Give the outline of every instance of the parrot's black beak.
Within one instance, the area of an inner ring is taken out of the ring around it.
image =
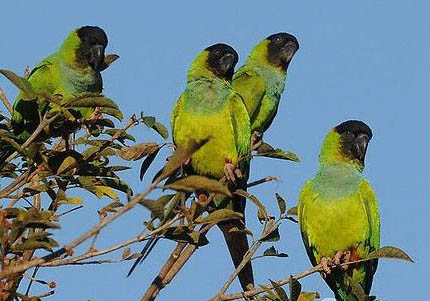
[[[234,65],[234,61],[235,59],[232,53],[227,53],[220,58],[220,70],[222,74],[226,74],[231,70]]]
[[[104,47],[101,45],[95,45],[90,48],[88,62],[93,69],[93,70],[97,71],[101,71],[104,66],[104,58],[105,60]]]
[[[282,48],[282,57],[286,65],[287,63],[287,66],[290,62],[292,58],[299,48],[299,44],[297,42],[293,41],[288,41]]]
[[[359,134],[355,139],[354,145],[355,147],[353,150],[354,154],[360,161],[364,161],[364,157],[365,157],[369,140],[369,137],[365,134]]]

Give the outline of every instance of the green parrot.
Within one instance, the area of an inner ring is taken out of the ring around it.
[[[29,83],[35,92],[41,94],[61,94],[64,99],[70,98],[86,92],[101,93],[103,88],[102,79],[100,72],[108,66],[104,63],[105,55],[105,49],[108,43],[108,39],[106,34],[100,27],[92,26],[83,26],[70,33],[61,46],[58,51],[41,61],[31,72],[28,78]],[[48,108],[48,102],[41,100],[23,100],[23,96],[21,92],[17,97],[13,105],[13,111],[11,120],[11,124],[14,134],[23,142],[28,139],[40,123],[40,117]],[[95,109],[90,108],[86,108],[74,113],[76,119],[86,119],[90,118]],[[3,162],[14,150],[3,148],[0,152],[0,162]]]
[[[294,55],[299,48],[299,44],[297,40],[293,35],[286,33],[277,33],[268,37],[255,46],[244,65],[234,74],[232,86],[243,98],[250,117],[253,143],[253,148],[259,147],[257,141],[270,126],[277,112],[281,96],[284,90],[287,71],[289,65]]]
[[[202,175],[218,180],[225,176],[231,187],[243,189],[247,186],[241,171],[243,164],[247,165],[247,161],[240,161],[241,158],[249,155],[251,134],[249,115],[240,95],[233,90],[231,82],[235,66],[238,60],[238,55],[233,48],[225,44],[216,44],[207,48],[199,54],[192,64],[188,74],[187,87],[175,105],[172,114],[172,133],[175,146],[187,146],[190,139],[201,140],[211,135],[212,139],[199,150],[192,155],[186,167],[187,173]],[[218,224],[223,233],[234,264],[236,268],[242,260],[249,247],[246,234],[241,232],[229,232],[233,227],[244,228],[244,220],[230,220]],[[249,262],[238,276],[243,289],[249,289],[254,283],[252,267]],[[221,201],[222,206],[244,213],[244,207],[239,198],[233,197],[233,199]]]
[[[360,284],[366,294],[370,293],[373,277],[377,268],[377,260],[369,261],[340,268],[332,268],[334,264],[358,260],[364,258],[371,252],[378,249],[380,244],[380,220],[377,200],[369,181],[362,176],[364,161],[368,144],[372,137],[372,131],[365,123],[355,120],[349,120],[338,125],[329,132],[323,143],[319,158],[320,164],[316,175],[305,184],[300,194],[298,204],[298,218],[303,241],[310,260],[314,266],[321,264],[324,270],[323,275],[326,282],[334,293],[337,300],[348,301],[358,301],[352,290],[351,278],[355,283]]]
[[[58,51],[46,58],[33,69],[27,79],[36,93],[60,94],[66,99],[86,92],[101,93],[103,88],[102,79],[100,72],[106,68],[104,61],[105,55],[105,49],[108,43],[108,39],[106,34],[100,27],[92,26],[83,26],[70,33],[63,43]],[[24,101],[21,93],[16,99],[13,106],[12,124],[15,134],[25,141],[37,127],[40,122],[40,115],[41,111],[47,109],[46,102],[28,101]],[[77,118],[88,119],[93,112],[93,108],[80,110],[77,114]]]

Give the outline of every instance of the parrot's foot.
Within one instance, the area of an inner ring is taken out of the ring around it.
[[[333,266],[331,258],[326,257],[322,257],[320,260],[320,264],[321,264],[323,270],[322,272],[323,278],[326,278],[331,272],[332,264]]]
[[[333,258],[327,257],[322,257],[320,261],[323,270],[322,273],[323,277],[325,278],[331,273],[334,268],[338,267],[345,271],[348,269],[348,265],[342,266],[341,265],[341,264],[349,262],[351,258],[351,254],[350,250],[346,250],[348,251],[337,251],[334,257]]]
[[[184,161],[183,165],[187,165],[191,162],[191,158],[187,158],[189,159],[186,159],[186,161]]]
[[[335,265],[341,265],[341,264],[349,262],[351,258],[351,251],[349,250],[345,251],[338,251],[335,255],[333,259],[334,266]],[[348,269],[348,265],[344,265],[346,266],[340,266],[340,268],[346,271]]]
[[[255,150],[259,148],[263,142],[261,138],[262,138],[262,134],[260,132],[256,131],[254,131],[251,136],[251,150]]]
[[[93,120],[98,120],[102,118],[102,116],[101,107],[96,107],[93,112],[90,119]]]
[[[242,178],[242,174],[240,170],[236,168],[236,167],[234,164],[230,163],[226,163],[224,167],[224,171],[226,179],[233,182],[236,180],[236,176],[238,178]]]

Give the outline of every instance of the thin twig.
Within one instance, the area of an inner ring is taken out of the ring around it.
[[[0,98],[5,106],[7,110],[8,110],[11,115],[13,114],[13,110],[11,105],[8,99],[1,88],[0,86]]]
[[[279,180],[278,177],[272,176],[268,176],[263,178],[250,183],[248,183],[246,187],[248,188],[262,184],[268,182],[273,181],[277,181]]]
[[[83,208],[83,205],[79,205],[79,206],[72,208],[58,215],[58,217],[64,216],[65,215],[77,210]]]

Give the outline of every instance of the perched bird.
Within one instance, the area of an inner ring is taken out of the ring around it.
[[[232,84],[234,89],[243,97],[248,112],[250,117],[253,143],[255,144],[253,148],[258,147],[258,142],[263,134],[270,126],[277,112],[280,99],[284,90],[287,71],[289,65],[294,55],[299,48],[299,44],[297,40],[293,35],[286,33],[277,33],[268,37],[255,46],[245,63],[234,75]]]
[[[213,138],[199,150],[192,155],[187,167],[189,173],[201,175],[219,180],[224,177],[236,188],[244,188],[247,184],[242,179],[241,165],[247,163],[239,158],[249,155],[251,133],[249,117],[241,96],[232,89],[231,82],[235,66],[238,61],[238,55],[233,48],[225,44],[216,44],[207,48],[199,54],[192,64],[188,74],[187,87],[175,105],[172,115],[172,128],[174,143],[178,146],[187,146],[190,139],[200,140],[209,136]],[[218,224],[223,233],[235,266],[239,265],[249,248],[246,234],[242,232],[229,232],[233,227],[244,228],[244,220],[230,220]],[[248,263],[239,275],[239,279],[243,289],[249,289],[254,283],[251,263]],[[243,213],[245,207],[233,197],[232,200],[223,200],[223,206]]]
[[[29,83],[35,92],[41,94],[60,94],[65,99],[87,92],[97,93],[101,93],[103,86],[100,72],[106,68],[104,61],[105,55],[105,49],[108,43],[108,39],[106,34],[100,27],[92,26],[83,26],[70,33],[63,43],[58,51],[46,58],[33,69],[28,78]],[[40,113],[47,108],[47,102],[42,101],[27,101],[23,100],[21,92],[16,99],[13,106],[12,125],[15,134],[25,141],[37,127],[40,122]],[[85,119],[90,117],[93,111],[92,109],[83,109],[78,112],[76,117]]]
[[[380,242],[380,221],[377,200],[369,181],[362,176],[364,161],[368,144],[372,137],[372,131],[365,123],[355,120],[350,120],[340,124],[330,131],[323,142],[319,158],[320,164],[316,175],[305,184],[300,194],[298,204],[298,214],[301,233],[306,250],[311,262],[314,266],[321,264],[324,270],[323,275],[326,282],[334,293],[337,300],[350,301],[358,300],[352,291],[351,281],[360,284],[366,294],[370,293],[373,277],[377,268],[377,260],[368,261],[354,265],[332,268],[337,264],[361,259],[371,252],[379,248]]]
[[[47,95],[53,95],[57,94],[62,95],[63,99],[67,99],[86,92],[97,93],[101,93],[103,88],[102,79],[100,72],[107,67],[104,61],[105,57],[105,49],[108,43],[108,39],[106,34],[100,27],[92,26],[83,26],[70,33],[61,46],[58,51],[43,60],[33,69],[29,75],[28,80],[33,90],[38,94]],[[27,140],[39,125],[41,115],[49,109],[49,103],[43,99],[29,100],[23,100],[23,93],[19,93],[13,105],[13,111],[11,121],[11,125],[14,133],[22,143]],[[76,119],[89,119],[94,110],[91,108],[84,108],[77,111],[71,111]],[[4,161],[14,150],[6,146],[1,148],[0,153],[0,168]],[[63,127],[63,128],[70,132],[70,127]]]

